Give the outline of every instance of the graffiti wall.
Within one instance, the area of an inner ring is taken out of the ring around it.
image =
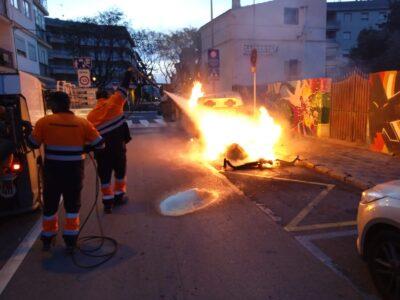
[[[267,90],[264,98],[266,107],[271,110],[280,112],[281,116],[287,120],[289,125],[292,130],[303,135],[318,136],[318,129],[325,125],[329,124],[330,103],[331,91],[331,79],[325,78],[319,78],[317,79],[311,79],[271,84],[267,85]]]
[[[369,131],[371,142],[371,146],[372,150],[387,153],[400,154],[400,71],[388,71],[386,72],[375,73],[370,75],[370,83],[371,87],[370,96],[369,127]]]

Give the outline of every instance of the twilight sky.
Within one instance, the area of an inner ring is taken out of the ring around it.
[[[90,16],[94,15],[99,11],[105,10],[112,7],[117,7],[123,10],[131,22],[134,28],[143,28],[163,31],[167,31],[185,27],[200,27],[210,20],[210,0],[66,0],[48,0],[48,4],[50,17],[65,19],[73,19],[85,16]],[[214,0],[214,12],[215,16],[220,14],[231,8],[232,0]],[[248,5],[253,3],[253,0],[241,0],[242,5]],[[256,3],[267,2],[264,0],[256,0]]]

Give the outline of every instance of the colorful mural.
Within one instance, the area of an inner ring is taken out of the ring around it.
[[[388,71],[386,72],[375,73],[370,75],[371,94],[370,99],[369,124],[369,130],[371,141],[371,146],[372,150],[387,153],[400,154],[400,71]]]
[[[322,124],[329,124],[330,101],[331,93],[331,79],[325,78],[318,78],[316,79],[311,79],[279,83],[268,84],[265,96],[266,106],[273,111],[279,111],[284,118],[288,120],[292,130],[304,135],[316,136],[318,132],[318,126]]]

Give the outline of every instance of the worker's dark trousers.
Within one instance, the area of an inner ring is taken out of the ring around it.
[[[51,237],[56,235],[58,230],[58,217],[57,213],[61,197],[63,195],[63,202],[66,213],[63,236],[66,241],[71,237],[72,239],[78,235],[79,229],[79,212],[81,205],[81,191],[83,187],[84,171],[84,161],[66,161],[46,160],[44,164],[43,177],[43,195],[44,207],[43,228],[42,237]]]
[[[108,144],[106,139],[106,145],[105,149],[97,151],[95,155],[96,160],[97,160],[99,177],[100,177],[102,186],[103,202],[104,206],[113,206],[115,201],[114,195],[121,195],[125,194],[126,190],[126,166],[127,162],[126,153],[126,145],[124,141],[116,145]],[[111,184],[112,178],[113,171],[114,173],[115,180],[114,189]]]

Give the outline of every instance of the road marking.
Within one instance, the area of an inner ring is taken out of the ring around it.
[[[164,126],[166,125],[166,122],[162,119],[155,119],[155,123],[156,122],[161,125]]]
[[[313,185],[323,186],[327,187],[333,185],[331,184],[322,183],[320,182],[306,181],[295,179],[285,178],[277,177],[262,175],[247,173],[243,172],[223,171],[219,171],[222,173],[226,173],[235,174],[239,175],[244,176],[254,177],[267,179],[280,181],[291,182],[308,184]]]
[[[7,286],[27,255],[35,242],[39,236],[41,232],[41,219],[39,219],[14,252],[3,267],[1,268],[0,273],[0,295],[3,293]]]
[[[311,211],[326,197],[333,188],[335,188],[335,185],[329,185],[322,191],[309,203],[307,205],[285,228],[287,231],[287,227],[289,229],[296,227],[300,222],[304,220]]]
[[[316,230],[326,229],[339,228],[353,226],[357,225],[357,221],[344,221],[346,222],[326,223],[317,224],[309,225],[298,226],[292,227],[286,226],[285,229],[286,231],[291,232],[307,231]]]
[[[357,221],[350,221],[329,223],[325,223],[306,225],[299,225],[310,213],[329,193],[329,192],[335,188],[335,185],[331,184],[324,183],[311,181],[307,181],[295,179],[291,179],[271,176],[254,174],[243,172],[221,171],[221,173],[226,173],[235,174],[243,176],[255,177],[260,178],[280,181],[300,183],[320,186],[327,187],[317,195],[306,207],[301,210],[299,214],[284,227],[285,231],[292,232],[308,231],[326,229],[339,228],[353,226],[357,225]],[[281,218],[275,215],[272,210],[268,208],[263,204],[257,203],[258,208],[259,208],[276,222],[280,222]],[[265,208],[268,210],[267,212]]]
[[[334,261],[312,242],[316,240],[332,239],[340,237],[357,236],[357,230],[350,230],[348,231],[343,231],[324,233],[311,235],[297,236],[295,237],[298,242],[306,249],[317,259],[337,275],[343,279],[356,291],[363,296],[363,299],[378,299],[372,295],[366,294],[349,279],[336,265]]]
[[[149,121],[141,119],[140,122],[144,127],[149,127],[149,123],[150,125]]]

